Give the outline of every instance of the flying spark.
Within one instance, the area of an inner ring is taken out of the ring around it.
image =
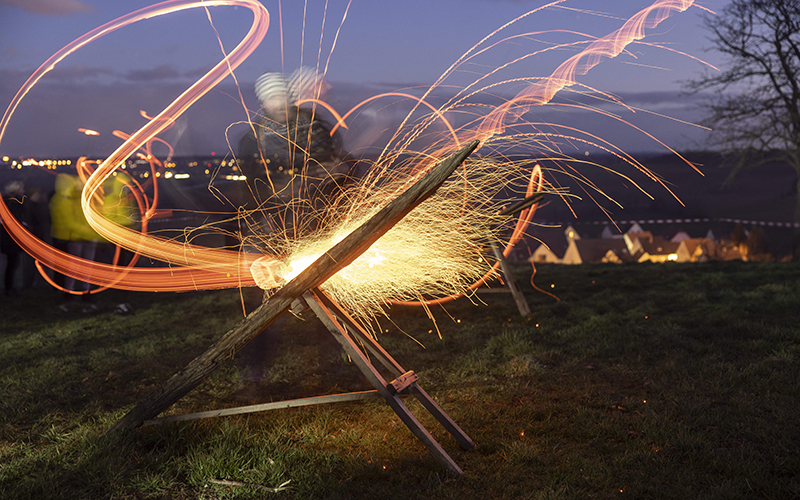
[[[0,142],[19,103],[48,72],[76,51],[125,26],[188,9],[220,7],[245,7],[254,14],[248,33],[223,59],[158,114],[141,113],[149,122],[135,133],[113,132],[124,142],[102,162],[81,161],[77,170],[84,185],[80,203],[89,224],[100,236],[139,256],[165,263],[167,267],[140,267],[92,262],[52,248],[13,219],[5,203],[0,203],[0,217],[16,241],[43,266],[99,287],[158,292],[257,286],[269,290],[279,287],[433,167],[439,159],[475,139],[481,140],[481,148],[435,196],[418,207],[353,263],[326,282],[323,288],[345,307],[363,317],[375,317],[387,303],[430,305],[465,295],[497,275],[497,266],[484,258],[488,244],[500,242],[507,257],[533,222],[537,204],[523,210],[512,219],[498,214],[504,206],[500,196],[528,197],[537,192],[545,192],[569,205],[570,196],[559,177],[579,181],[585,197],[608,198],[577,166],[600,166],[587,159],[575,160],[568,151],[592,148],[612,155],[666,190],[661,180],[633,157],[595,134],[570,127],[530,120],[528,112],[543,105],[590,111],[620,122],[620,118],[592,106],[553,101],[556,94],[572,92],[626,107],[616,96],[581,85],[577,78],[605,60],[623,54],[668,16],[689,9],[694,0],[657,0],[624,22],[620,28],[600,38],[568,31],[579,39],[568,43],[548,43],[520,58],[500,63],[464,86],[454,83],[483,56],[504,43],[518,43],[532,34],[502,38],[507,30],[546,7],[562,6],[567,0],[557,0],[508,22],[469,49],[420,96],[400,91],[373,96],[343,114],[318,97],[301,102],[320,106],[334,116],[335,129],[352,130],[365,108],[379,101],[403,100],[414,104],[362,178],[319,207],[288,204],[287,209],[299,223],[265,233],[255,221],[264,217],[260,210],[239,210],[233,217],[243,228],[240,248],[211,248],[191,243],[193,238],[216,227],[187,228],[185,240],[149,234],[148,223],[161,215],[157,178],[173,176],[153,152],[154,143],[169,145],[157,135],[171,127],[190,106],[235,71],[262,41],[270,25],[270,14],[257,0],[171,0],[129,14],[91,31],[60,50],[39,67],[18,92],[0,121]],[[558,48],[575,52],[549,75],[503,81],[503,70]],[[104,205],[105,187],[114,178],[120,179],[138,211],[139,228],[113,221]],[[144,184],[129,176],[118,177],[130,157],[146,162],[150,168]],[[480,98],[520,88],[500,105],[489,105]],[[646,193],[631,177],[618,171],[619,176]],[[443,104],[432,105],[443,92],[449,96]],[[303,172],[295,172],[299,183],[304,182]],[[526,150],[525,160],[512,153]],[[98,135],[97,131],[78,129],[88,135]]]

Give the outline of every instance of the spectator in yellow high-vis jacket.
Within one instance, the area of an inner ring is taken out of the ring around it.
[[[64,250],[73,255],[88,260],[94,260],[98,242],[104,241],[89,225],[82,211],[80,203],[80,196],[83,185],[77,175],[67,174],[58,174],[55,183],[55,195],[50,199],[51,234],[56,248]],[[90,283],[67,276],[63,278],[62,286],[67,290],[75,292],[80,292],[88,298]],[[74,294],[67,293],[67,300],[74,298]],[[61,309],[67,309],[67,305],[62,305]]]

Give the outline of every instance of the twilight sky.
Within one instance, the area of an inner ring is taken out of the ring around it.
[[[154,115],[221,58],[215,27],[227,51],[234,47],[250,27],[252,14],[244,8],[217,7],[209,9],[214,28],[202,8],[171,14],[126,27],[87,46],[63,61],[28,95],[17,110],[0,145],[0,155],[46,157],[109,154],[121,141],[110,133],[117,129],[132,133],[145,123],[138,110]],[[271,15],[270,30],[257,51],[235,71],[248,108],[257,109],[252,83],[263,71],[291,71],[301,64],[322,66],[331,55],[327,78],[333,87],[328,100],[342,115],[363,98],[382,92],[411,88],[413,94],[430,85],[459,57],[482,38],[509,21],[546,3],[542,0],[407,0],[400,2],[353,0],[342,25],[347,1],[330,0],[326,14],[323,0],[262,0]],[[137,0],[0,0],[0,103],[4,110],[31,72],[63,46],[104,23],[156,2]],[[682,120],[699,120],[696,99],[678,96],[682,81],[698,76],[705,66],[691,58],[660,48],[639,44],[628,47],[633,54],[602,62],[578,82],[621,96],[629,105]],[[227,153],[226,135],[233,146],[245,129],[239,123],[247,117],[230,77],[191,108],[164,137],[182,154]],[[620,27],[625,20],[652,2],[645,0],[604,1],[576,0],[530,15],[501,32],[506,35],[565,29],[601,37]],[[688,53],[712,64],[724,65],[720,55],[702,50],[709,45],[700,20],[704,11],[694,6],[647,32],[646,42]],[[475,78],[520,56],[544,48],[547,43],[575,41],[583,38],[565,32],[532,35],[495,46],[447,82],[462,87]],[[675,148],[699,148],[700,129],[641,111],[634,114],[618,107],[612,110]],[[559,112],[561,122],[577,121],[585,129],[597,133],[631,152],[660,149],[643,135],[584,113],[569,117]],[[369,131],[389,127],[400,112],[383,104],[363,110],[361,128],[354,126],[345,138],[353,148],[363,147],[376,139]],[[528,58],[501,71],[501,79],[546,76],[574,52],[561,50]],[[719,12],[728,0],[701,0],[698,5]],[[554,116],[548,107],[534,111],[543,122]],[[97,129],[101,136],[88,139],[77,128]],[[330,51],[341,24],[334,52]]]

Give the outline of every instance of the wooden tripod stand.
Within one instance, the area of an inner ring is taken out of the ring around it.
[[[337,272],[351,263],[415,207],[432,195],[447,178],[478,146],[478,141],[473,141],[440,163],[369,219],[326,252],[297,276],[282,287],[267,301],[200,355],[143,399],[109,429],[106,434],[111,435],[129,432],[154,418],[197,386],[213,371],[289,309],[294,301],[302,297],[313,309],[320,308],[318,315],[343,346],[354,349],[351,358],[366,360],[364,353],[358,350],[352,336],[341,322],[350,323],[353,334],[369,338],[341,309],[319,292],[318,287]],[[420,399],[423,405],[466,447],[475,447],[472,442],[416,384],[412,374],[406,372],[386,353],[377,356],[391,372],[401,373],[388,385],[368,361],[362,369],[376,388],[377,394],[384,397],[405,423],[447,469],[456,474],[462,472],[396,396],[399,390],[407,389]],[[369,339],[365,345],[370,344],[378,352],[383,351]],[[370,397],[362,394],[358,399]],[[302,404],[316,404],[308,401]]]
[[[457,475],[463,473],[460,468],[410,411],[398,396],[410,393],[422,404],[457,441],[464,450],[475,449],[475,444],[467,435],[418,384],[419,377],[412,371],[406,371],[354,320],[334,301],[319,289],[315,288],[303,294],[301,301],[305,303],[321,321],[373,386],[375,390],[300,399],[158,418],[145,421],[145,425],[264,411],[276,409],[382,397],[403,422],[439,462],[451,473]],[[395,378],[388,382],[375,367],[359,344]]]

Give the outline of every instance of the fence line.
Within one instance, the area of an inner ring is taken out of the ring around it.
[[[565,226],[572,224],[598,225],[625,224],[631,224],[635,223],[642,224],[663,224],[686,223],[703,223],[720,222],[739,223],[758,226],[775,227],[800,228],[800,223],[788,222],[762,221],[728,218],[679,218],[673,219],[644,219],[613,221],[606,220],[596,221],[580,221],[552,223],[547,224],[557,224]]]

